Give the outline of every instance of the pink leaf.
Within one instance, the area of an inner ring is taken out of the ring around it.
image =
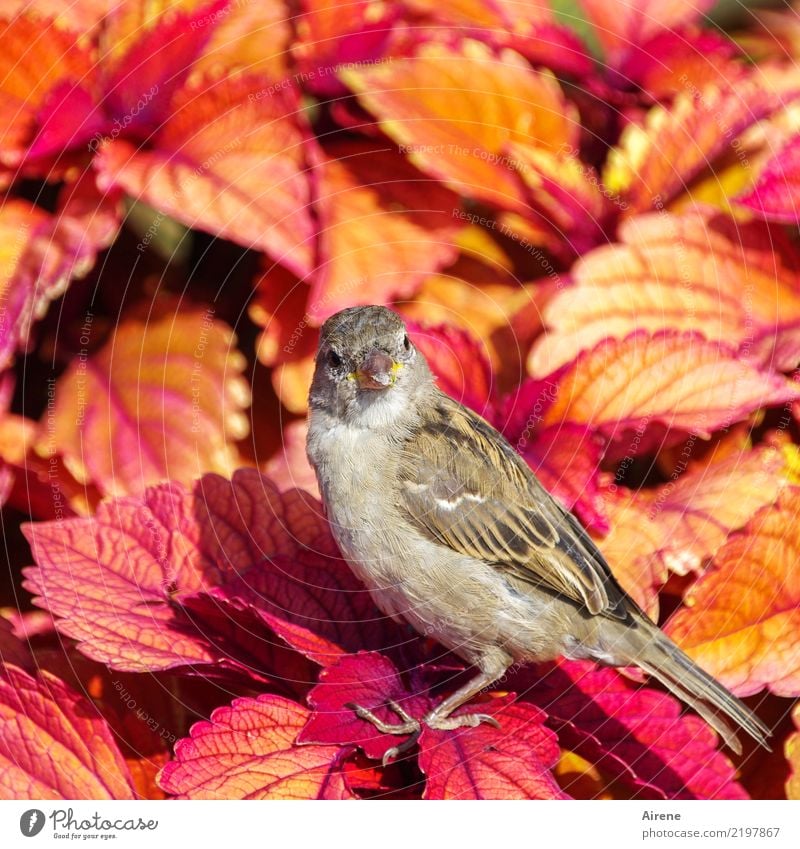
[[[41,672],[35,679],[14,666],[0,666],[0,798],[30,800],[53,799],[135,799],[133,781],[108,725],[91,703],[48,672]]]
[[[730,761],[716,750],[716,736],[703,720],[693,715],[681,716],[681,704],[672,696],[649,688],[633,686],[612,669],[598,667],[586,662],[562,661],[542,677],[527,669],[520,678],[530,681],[523,697],[544,709],[549,717],[548,725],[557,729],[562,748],[570,748],[631,789],[637,797],[678,799],[709,798],[743,799],[748,797],[735,781],[735,771]],[[521,683],[513,680],[511,684],[519,689]]]
[[[388,749],[401,743],[405,737],[380,733],[370,722],[357,717],[353,705],[371,710],[382,720],[393,725],[402,721],[387,705],[387,700],[393,700],[410,715],[420,718],[431,705],[427,698],[409,693],[390,660],[376,652],[360,652],[357,654],[343,657],[337,664],[326,669],[320,674],[320,681],[309,694],[309,702],[314,712],[298,739],[304,743],[323,743],[360,746],[369,758],[381,759]]]
[[[560,789],[551,771],[560,756],[556,735],[543,725],[547,715],[527,703],[511,703],[508,698],[488,700],[459,709],[454,715],[478,711],[494,716],[501,727],[496,729],[486,724],[449,731],[440,731],[425,727],[420,738],[419,766],[426,775],[425,799],[569,799]]]
[[[752,190],[738,199],[739,203],[751,209],[758,215],[769,220],[790,224],[797,224],[800,220],[800,134],[789,141],[765,166]]]
[[[341,799],[352,798],[338,766],[338,749],[330,746],[296,746],[293,742],[309,716],[307,710],[294,702],[272,695],[262,695],[257,698],[242,698],[234,700],[231,706],[219,708],[212,713],[210,721],[195,723],[190,732],[190,737],[179,741],[175,749],[175,760],[166,765],[159,776],[159,783],[167,792],[184,799]]]

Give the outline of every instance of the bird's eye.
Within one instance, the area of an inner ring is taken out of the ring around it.
[[[403,346],[406,351],[410,351],[411,347],[410,339],[409,339],[408,335],[405,335],[403,341]]]
[[[331,366],[336,367],[341,366],[343,361],[340,355],[335,351],[331,350],[328,355],[328,361]]]

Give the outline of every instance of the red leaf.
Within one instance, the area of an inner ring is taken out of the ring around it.
[[[617,64],[631,48],[645,43],[665,30],[673,29],[692,22],[714,5],[714,0],[671,0],[667,2],[660,0],[638,0],[634,2],[627,0],[580,0],[580,5],[595,28],[596,34],[605,50],[607,63]]]
[[[91,703],[48,672],[42,672],[36,679],[14,666],[3,665],[0,669],[0,798],[30,800],[53,799],[133,799],[135,795],[132,778],[108,726]]]
[[[387,648],[401,641],[400,631],[379,611],[338,552],[319,503],[305,492],[294,490],[280,494],[272,483],[254,470],[242,469],[229,481],[214,475],[204,476],[195,486],[194,517],[199,526],[199,546],[205,557],[218,564],[224,580],[211,591],[216,597],[242,600],[252,605],[267,624],[292,647],[324,666],[336,661],[343,653],[365,647]]]
[[[426,326],[410,321],[407,325],[415,345],[425,357],[437,379],[438,388],[492,422],[496,420],[496,388],[492,369],[485,346],[466,330],[451,324]]]
[[[23,527],[38,567],[26,570],[26,587],[35,595],[34,602],[59,617],[58,631],[79,641],[79,646],[86,655],[121,671],[146,671],[215,661],[203,638],[179,626],[169,600],[173,592],[193,592],[214,578],[215,566],[203,560],[191,543],[191,515],[185,492],[177,485],[164,485],[148,490],[143,498],[125,498],[101,504],[95,517],[31,524]]]
[[[613,207],[611,193],[602,186],[593,168],[579,159],[577,148],[565,143],[561,149],[555,152],[522,143],[510,142],[506,148],[528,189],[528,197],[534,211],[533,223],[543,223],[553,231],[557,241],[566,242],[571,252],[580,254],[597,244],[606,241],[605,228]],[[619,202],[624,209],[625,202]]]
[[[606,533],[610,527],[598,481],[598,474],[602,453],[602,445],[590,427],[566,423],[562,425],[552,425],[538,431],[527,449],[520,451],[540,481],[550,493],[556,496],[566,508],[574,511],[589,530]]]
[[[112,52],[106,59],[108,66],[105,77],[103,105],[108,115],[132,119],[122,129],[128,133],[140,130],[144,139],[170,115],[172,98],[186,82],[194,64],[212,37],[219,21],[225,18],[230,0],[208,0],[200,3],[191,11],[181,8],[165,10],[159,17],[146,21],[136,20],[134,10],[118,7],[112,11],[107,26],[107,42]]]
[[[400,717],[386,705],[387,700],[393,700],[411,716],[422,717],[430,706],[430,699],[409,693],[390,660],[377,652],[360,652],[354,655],[346,656],[320,674],[320,682],[310,692],[308,700],[314,712],[298,738],[300,743],[318,743],[360,746],[368,757],[380,760],[389,748],[396,746],[406,738],[402,736],[383,734],[369,722],[358,717],[350,705],[354,704],[372,711],[383,721],[393,724],[400,722]]]
[[[616,147],[610,151],[603,175],[605,185],[625,200],[630,211],[634,213],[655,208],[660,210],[677,195],[687,191],[691,196],[691,183],[703,171],[710,168],[728,150],[738,151],[732,144],[749,127],[793,101],[798,95],[798,80],[783,70],[775,72],[775,81],[759,68],[733,85],[681,91],[669,106],[655,106],[647,113],[644,125],[630,124],[625,128]]]
[[[271,695],[262,695],[257,698],[242,698],[234,700],[231,706],[219,708],[212,713],[210,721],[197,723],[191,728],[190,737],[178,742],[175,749],[175,760],[166,765],[159,775],[159,784],[169,793],[183,799],[342,799],[353,798],[344,781],[338,762],[339,749],[328,746],[294,746],[294,740],[309,716],[306,709],[292,701]]]
[[[517,54],[507,49],[497,57],[479,41],[463,40],[455,49],[435,42],[422,45],[414,57],[394,59],[391,63],[343,71],[342,78],[359,96],[359,101],[379,119],[381,128],[407,153],[411,162],[460,193],[523,213],[527,211],[524,189],[504,146],[512,140],[555,151],[565,144],[577,146],[577,126],[574,111],[556,80],[548,73],[535,71]]]
[[[791,224],[800,223],[800,136],[795,136],[768,162],[762,171],[754,188],[737,201],[764,218],[774,221]]]
[[[614,670],[582,662],[562,662],[543,676],[533,677],[531,671],[524,672],[522,677],[529,682],[524,697],[541,707],[549,717],[548,724],[557,729],[562,748],[570,748],[630,789],[636,797],[677,799],[714,798],[744,799],[748,797],[735,781],[735,770],[726,757],[715,751],[716,736],[700,718],[692,715],[681,716],[681,704],[669,694],[643,687],[635,688]],[[511,683],[519,690],[521,685],[512,679]]]
[[[81,80],[92,75],[92,61],[78,33],[29,13],[29,8],[15,15],[4,6],[3,13],[14,19],[0,20],[0,35],[3,45],[0,68],[0,163],[11,168],[18,166],[35,127],[36,112],[50,92],[58,85]]]
[[[299,67],[298,76],[307,88],[327,99],[341,96],[347,90],[338,77],[338,69],[373,63],[383,55],[393,35],[393,25],[401,11],[401,4],[388,3],[375,5],[371,0],[352,0],[344,5],[336,0],[302,0],[301,5],[303,12],[296,20],[296,38],[292,46],[292,53]]]
[[[461,709],[453,715],[479,710],[495,717],[501,726],[499,730],[483,724],[475,728],[464,728],[453,731],[438,731],[425,726],[420,738],[419,764],[426,777],[425,799],[558,799],[569,798],[560,790],[551,771],[560,756],[556,735],[544,726],[546,714],[526,703],[512,703],[507,699],[490,699]]]
[[[39,568],[28,570],[26,586],[37,595],[36,602],[60,617],[59,631],[80,640],[84,653],[119,670],[137,671],[225,661],[227,638],[214,646],[214,633],[189,624],[179,608],[184,602],[198,615],[201,604],[188,598],[202,591],[215,599],[201,603],[203,611],[236,618],[242,616],[252,621],[252,611],[286,643],[322,664],[331,663],[343,653],[364,647],[387,648],[402,643],[401,631],[379,612],[339,555],[317,501],[301,491],[280,492],[254,469],[241,469],[229,481],[215,475],[204,475],[189,493],[176,483],[149,488],[140,498],[124,498],[101,504],[94,518],[27,525],[25,530]]]
[[[459,713],[481,710],[496,716],[501,725],[500,730],[483,726],[477,728],[436,731],[424,726],[419,741],[419,765],[428,777],[425,798],[559,798],[563,796],[549,771],[559,757],[555,736],[543,727],[544,713],[527,705],[511,705],[508,699],[490,699],[464,706]],[[425,687],[418,693],[408,690],[391,661],[379,653],[360,653],[344,658],[321,673],[320,682],[308,696],[314,712],[297,740],[304,743],[333,743],[343,746],[358,745],[370,758],[381,759],[388,749],[402,743],[408,736],[383,734],[368,721],[357,716],[354,705],[370,710],[380,719],[392,725],[400,722],[400,716],[386,704],[391,700],[413,718],[421,719],[436,702]]]

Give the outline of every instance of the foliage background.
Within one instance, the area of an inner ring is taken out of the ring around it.
[[[5,0],[0,28],[0,488],[7,574],[0,600],[0,795],[9,798],[374,798],[800,798],[799,424],[800,17],[793,6],[601,0],[549,5],[538,0],[264,0]],[[502,429],[548,486],[589,528],[627,589],[695,659],[749,703],[774,729],[773,751],[720,752],[714,733],[657,686],[629,674],[569,661],[515,670],[480,699],[502,727],[425,733],[409,757],[383,768],[379,759],[391,743],[345,707],[352,699],[377,709],[390,697],[416,715],[466,674],[456,657],[380,614],[341,561],[324,522],[304,454],[305,400],[318,328],[325,316],[354,303],[386,303],[401,311],[446,389]]]

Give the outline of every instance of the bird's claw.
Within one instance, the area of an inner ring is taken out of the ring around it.
[[[409,734],[409,738],[398,745],[390,748],[383,754],[382,763],[384,767],[401,754],[412,748],[415,744],[421,732],[421,725],[419,721],[413,718],[394,700],[389,699],[385,703],[393,712],[399,716],[402,722],[393,724],[384,722],[371,710],[354,703],[348,703],[344,706],[353,710],[359,718],[369,722],[380,732],[386,734],[398,735]]]
[[[385,704],[404,721],[400,723],[387,723],[382,720],[371,710],[354,703],[348,703],[344,706],[353,710],[360,719],[370,722],[380,733],[396,735],[419,733],[421,727],[419,721],[411,717],[399,704],[392,700],[387,700]]]
[[[456,716],[438,717],[431,715],[424,719],[425,724],[434,729],[439,730],[452,730],[463,727],[476,727],[482,723],[490,725],[498,729],[501,727],[496,718],[488,714],[476,713],[469,713]]]
[[[421,733],[422,725],[420,721],[413,718],[394,700],[389,699],[385,703],[403,722],[391,724],[383,721],[371,710],[351,702],[344,706],[353,710],[359,718],[369,722],[381,733],[395,735],[410,735],[405,741],[386,750],[382,759],[382,764],[385,768],[391,761],[395,760],[415,745]],[[452,730],[463,727],[475,727],[484,723],[499,729],[500,725],[496,718],[488,714],[476,713],[438,717],[434,710],[421,721],[434,730]]]

